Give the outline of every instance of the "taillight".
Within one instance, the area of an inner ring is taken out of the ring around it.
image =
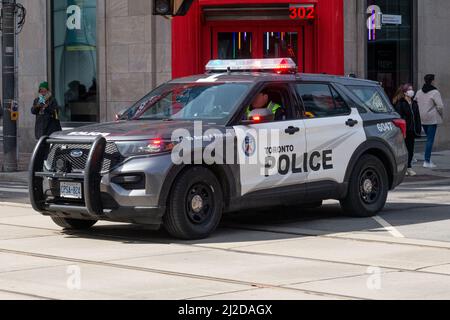
[[[404,138],[406,138],[407,134],[407,125],[405,120],[403,119],[394,119],[393,121],[394,125],[400,129],[402,133]]]

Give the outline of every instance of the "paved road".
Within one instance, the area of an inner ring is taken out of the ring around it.
[[[343,217],[336,202],[328,201],[322,209],[285,208],[243,213],[227,217],[216,234],[207,240],[191,242],[174,241],[162,231],[154,232],[141,227],[120,224],[100,223],[90,232],[63,232],[48,219],[32,212],[27,202],[27,192],[23,185],[0,184],[0,227],[0,299],[259,299],[450,299],[450,180],[441,180],[408,182],[390,195],[388,207],[379,217],[367,219],[351,219]]]

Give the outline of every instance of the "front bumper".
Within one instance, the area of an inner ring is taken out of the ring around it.
[[[131,159],[126,161],[106,174],[101,174],[102,164],[107,140],[102,136],[88,143],[92,143],[84,172],[79,173],[49,172],[44,169],[44,163],[52,144],[62,144],[71,145],[83,143],[87,143],[86,140],[69,140],[51,139],[44,136],[37,144],[31,160],[29,175],[29,187],[31,204],[35,210],[47,216],[77,219],[98,220],[142,224],[159,228],[166,208],[160,205],[160,195],[164,180],[170,169],[170,161],[163,156]],[[82,184],[83,200],[71,201],[55,196],[55,192],[45,187],[46,180],[53,185],[58,185],[61,181],[68,182],[77,182]],[[113,178],[126,174],[141,174],[145,180],[145,189],[139,190],[127,190],[122,186],[112,182]]]

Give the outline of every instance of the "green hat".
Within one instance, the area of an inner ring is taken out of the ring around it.
[[[39,85],[39,89],[45,89],[49,90],[49,86],[48,82],[43,82]]]

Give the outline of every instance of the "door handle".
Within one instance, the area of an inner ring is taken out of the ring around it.
[[[291,126],[289,127],[285,130],[285,132],[286,134],[293,135],[299,132],[300,132],[300,128]]]
[[[346,124],[347,126],[352,127],[356,126],[358,123],[358,121],[356,120],[350,119],[348,120],[347,120]]]

